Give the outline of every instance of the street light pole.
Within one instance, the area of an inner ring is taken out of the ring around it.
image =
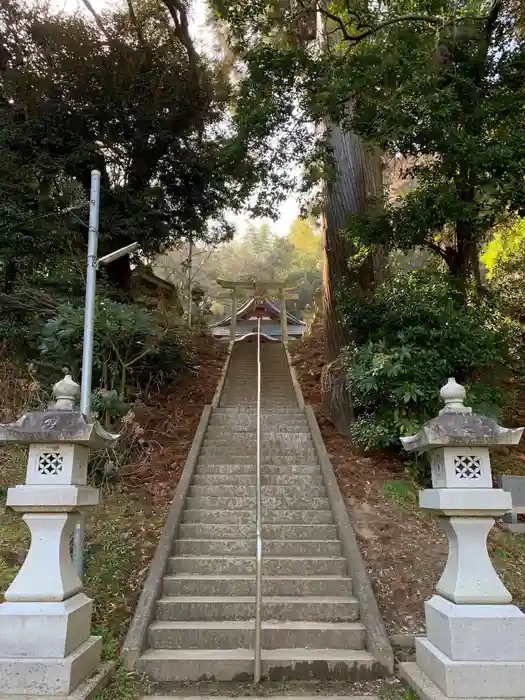
[[[94,329],[97,259],[99,219],[100,185],[101,173],[94,169],[91,174],[91,186],[88,239],[88,249],[86,279],[85,310],[82,367],[81,394],[80,406],[86,420],[89,420],[91,409],[91,395]]]
[[[100,186],[101,173],[94,169],[91,173],[91,182],[89,216],[87,265],[86,276],[85,311],[81,387],[80,409],[85,418],[89,423],[91,410],[91,395],[94,329],[98,238],[99,220]],[[76,567],[79,578],[83,580],[84,558],[84,548],[85,514],[81,512],[73,534],[73,561]]]
[[[191,328],[192,326],[192,277],[193,255],[193,240],[190,235],[189,242],[189,247],[188,270],[188,327]]]
[[[82,367],[80,410],[86,421],[90,423],[94,332],[94,326],[96,291],[96,278],[97,270],[100,264],[107,264],[133,251],[138,247],[137,243],[130,244],[97,260],[99,224],[100,188],[101,173],[95,169],[91,173],[90,207],[89,212],[88,247],[86,281],[85,306]],[[84,561],[84,541],[85,515],[81,513],[73,535],[73,559],[80,581],[83,577]]]

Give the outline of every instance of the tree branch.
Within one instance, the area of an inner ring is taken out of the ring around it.
[[[426,23],[433,26],[438,25],[446,26],[453,21],[457,24],[468,17],[464,17],[453,20],[444,21],[442,17],[416,14],[411,13],[388,19],[374,27],[370,27],[364,32],[357,34],[350,34],[341,18],[325,8],[319,7],[318,10],[320,14],[336,23],[345,41],[354,42],[358,42],[388,27],[398,23],[409,22],[419,22]],[[358,29],[364,28],[368,25],[361,25],[358,15],[354,14],[354,16],[358,22]],[[495,5],[501,5],[502,0],[496,0]],[[483,20],[487,18],[473,18],[477,21]]]
[[[426,245],[434,252],[438,254],[440,256],[446,261],[447,261],[447,255],[446,251],[442,249],[439,245],[429,241],[427,241]]]
[[[496,25],[499,15],[503,8],[503,0],[495,0],[492,7],[487,19],[486,31],[486,35],[487,43],[490,44]]]
[[[136,31],[139,42],[142,48],[145,48],[145,41],[143,32],[141,27],[137,19],[135,11],[133,5],[132,0],[127,0],[128,10],[130,22],[134,27]]]
[[[320,7],[319,12],[326,18],[331,20],[336,23],[341,32],[343,37],[345,41],[349,41],[353,40],[353,36],[349,35],[343,21],[340,17],[325,9]]]
[[[109,42],[111,41],[111,37],[107,31],[102,20],[100,16],[96,11],[90,1],[91,0],[82,0],[84,4],[93,17],[95,22],[99,29]]]
[[[195,74],[197,74],[197,68],[199,61],[199,57],[194,47],[189,31],[189,25],[187,11],[185,6],[182,0],[162,0],[169,12],[175,26],[175,31],[177,36],[186,49],[191,67]]]

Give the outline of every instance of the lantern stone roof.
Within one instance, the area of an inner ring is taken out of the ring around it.
[[[74,407],[79,394],[79,385],[72,379],[71,375],[66,374],[64,378],[56,383],[53,388],[53,393],[55,400],[46,411],[31,411],[26,413],[16,422],[9,424],[0,424],[0,442],[24,444],[53,443],[68,443],[84,445],[93,448],[103,448],[112,447],[116,442],[119,436],[108,432],[97,422],[88,422],[82,413]]]
[[[116,442],[119,436],[107,432],[97,421],[88,423],[81,412],[77,410],[69,411],[65,410],[29,411],[13,424],[0,424],[0,443],[7,442],[22,444],[51,443],[70,443],[88,446],[94,449],[112,447]]]
[[[515,445],[520,442],[524,428],[508,429],[501,426],[494,420],[489,417],[473,413],[471,408],[464,405],[466,390],[453,379],[449,379],[447,384],[441,389],[440,394],[445,403],[445,407],[440,412],[439,416],[426,422],[420,431],[416,435],[400,438],[405,451],[422,453],[437,448],[451,446],[480,446]]]
[[[492,418],[476,414],[446,413],[427,422],[417,434],[409,437],[401,438],[404,449],[410,452],[423,452],[440,447],[453,446],[482,446],[513,445],[519,444],[524,428],[508,429],[497,424]]]

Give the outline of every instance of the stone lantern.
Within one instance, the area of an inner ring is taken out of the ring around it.
[[[69,375],[54,386],[55,403],[45,411],[27,413],[14,424],[0,425],[0,442],[29,445],[29,453],[25,484],[8,489],[7,506],[20,513],[31,532],[31,546],[20,571],[5,594],[5,602],[0,607],[0,696],[27,695],[48,695],[67,696],[96,671],[100,664],[101,638],[90,635],[92,608],[92,600],[86,596],[70,556],[70,545],[72,533],[81,512],[98,505],[99,491],[87,485],[87,472],[90,449],[109,447],[115,444],[117,437],[108,433],[97,423],[88,423],[75,405],[80,388]]]
[[[487,551],[487,538],[496,518],[512,509],[511,493],[492,488],[489,446],[517,445],[524,429],[505,429],[488,417],[474,414],[464,403],[466,391],[452,379],[440,390],[445,406],[438,417],[427,422],[417,435],[401,439],[406,451],[428,453],[431,465],[433,488],[420,492],[420,506],[440,514],[439,521],[449,540],[448,559],[434,596],[425,604],[427,638],[416,638],[416,663],[401,664],[401,673],[417,693],[429,700],[452,698],[525,698],[525,615],[511,603],[512,598],[493,567]]]

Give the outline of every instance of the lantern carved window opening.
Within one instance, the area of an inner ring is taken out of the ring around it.
[[[37,472],[43,475],[54,476],[60,474],[63,468],[63,456],[58,452],[44,452],[39,455],[37,465]]]
[[[460,479],[476,480],[481,478],[481,459],[479,456],[471,455],[459,455],[454,458],[455,475]]]

